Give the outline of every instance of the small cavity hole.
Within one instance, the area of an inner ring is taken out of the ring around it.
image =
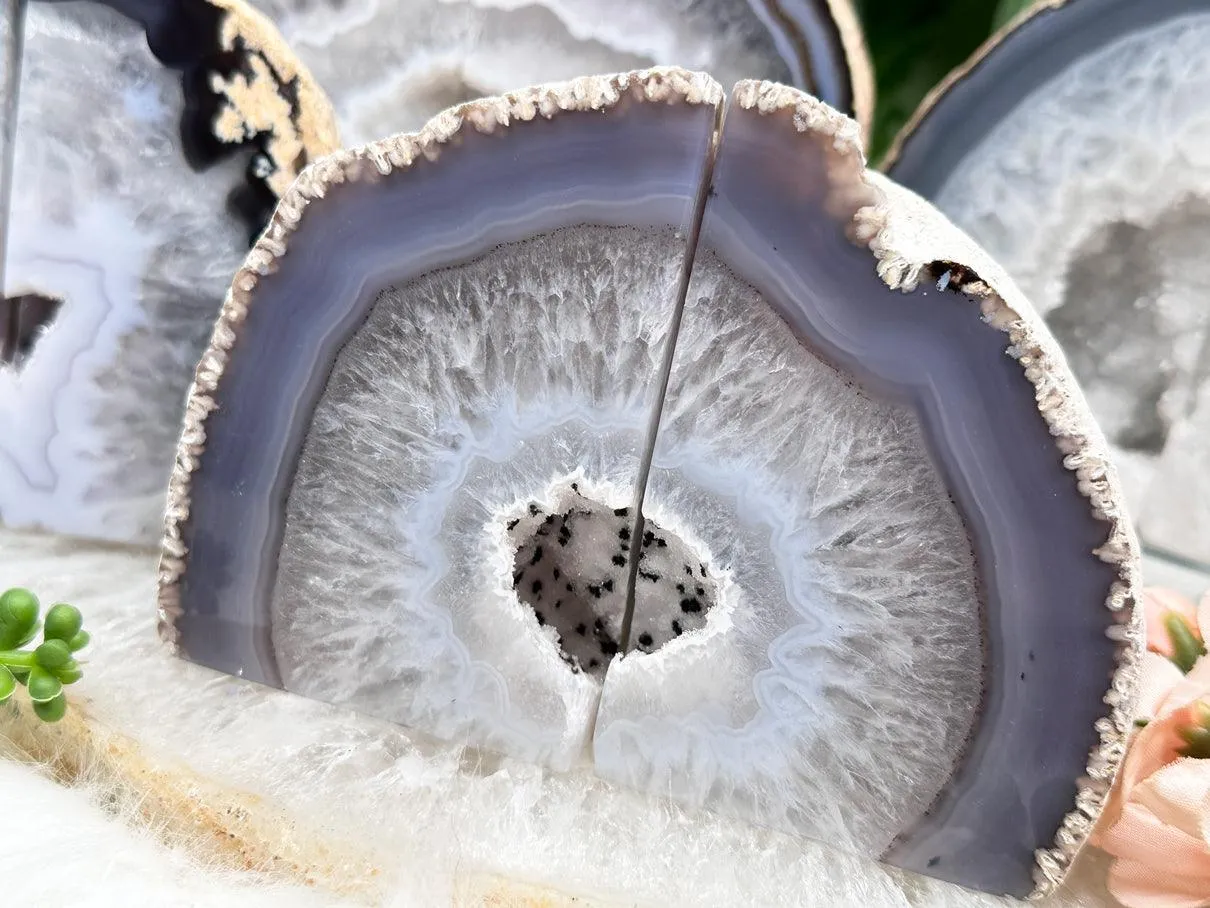
[[[37,342],[56,317],[62,304],[62,300],[35,293],[5,297],[3,311],[0,315],[0,363],[19,368],[32,353]]]
[[[1169,361],[1157,301],[1164,288],[1164,276],[1156,254],[1155,243],[1163,241],[1164,227],[1149,229],[1129,223],[1119,222],[1108,224],[1082,244],[1073,257],[1066,274],[1063,302],[1047,316],[1048,324],[1065,351],[1073,372],[1082,384],[1108,437],[1122,449],[1157,455],[1166,444],[1170,427],[1160,405],[1176,376]]]

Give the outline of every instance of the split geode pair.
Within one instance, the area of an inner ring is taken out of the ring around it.
[[[1136,552],[1100,438],[1048,334],[1002,272],[921,201],[864,170],[855,125],[802,93],[770,83],[740,82],[729,105],[709,77],[666,68],[551,86],[451,109],[419,131],[325,158],[301,173],[233,283],[189,398],[170,498],[161,594],[164,633],[189,657],[224,671],[561,769],[586,762],[605,780],[827,840],[974,887],[1020,894],[1053,886],[1096,814],[1126,733]]]
[[[1100,702],[1124,648],[1135,563],[1098,437],[1051,341],[999,271],[918,199],[864,172],[856,126],[795,89],[741,82],[725,111],[719,86],[702,75],[661,69],[522,92],[448,111],[421,131],[325,158],[293,185],[233,285],[191,395],[171,494],[161,602],[165,633],[188,657],[231,673],[562,769],[587,759],[605,779],[849,846],[919,870],[994,891],[1028,892],[1035,850],[1050,846],[1093,752],[1093,795],[1104,788],[1128,718]],[[1073,839],[1087,831],[1078,813],[1063,826]]]

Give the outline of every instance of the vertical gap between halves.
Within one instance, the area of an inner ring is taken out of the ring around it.
[[[17,113],[22,64],[25,11],[27,0],[0,0],[0,18],[3,22],[4,40],[0,65],[7,67],[0,89],[0,214],[0,300],[5,299],[8,232],[11,203],[11,192],[15,155]],[[15,357],[19,336],[19,305],[4,303],[0,318],[0,364],[12,361]]]
[[[693,212],[678,281],[674,311],[669,324],[655,396],[648,421],[631,510],[634,517],[625,606],[619,640],[619,653],[629,653],[645,520],[643,506],[672,369],[676,347],[696,256],[706,206],[712,184],[715,161],[722,136],[722,125],[727,97],[723,97],[715,111],[715,122],[694,203]]]

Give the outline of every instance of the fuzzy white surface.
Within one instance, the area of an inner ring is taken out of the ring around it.
[[[206,905],[227,908],[316,908],[340,904],[337,899],[297,886],[266,883],[251,875],[201,864],[183,850],[166,847],[150,829],[140,828],[101,809],[88,791],[62,787],[31,765],[3,760],[4,746],[0,740],[0,797],[7,831],[5,847],[0,850],[0,877],[5,880],[3,904],[47,908],[109,908],[119,906],[145,906],[157,908],[202,908]]]
[[[397,906],[451,904],[465,877],[479,873],[497,874],[545,886],[602,904],[686,906],[769,905],[960,908],[1014,904],[885,867],[808,842],[700,813],[694,815],[578,774],[553,774],[510,760],[443,749],[394,727],[186,664],[165,653],[154,631],[154,555],[0,530],[0,587],[29,584],[48,601],[66,599],[79,604],[94,635],[86,677],[71,693],[98,721],[139,741],[148,753],[169,755],[210,778],[261,797],[266,808],[282,810],[335,843],[351,844],[382,868],[382,892],[373,904]],[[28,903],[53,908],[70,905],[309,905],[299,893],[250,888],[255,879],[199,867],[155,844],[149,830],[105,817],[94,805],[104,800],[104,790],[60,790],[28,766],[0,764],[0,801],[7,810],[38,811],[42,848],[22,843],[0,855],[0,866],[14,869],[7,880],[33,874],[47,843],[70,857],[59,859],[50,889],[27,888]],[[1096,883],[1098,867],[1077,868],[1078,887],[1046,903],[1053,908],[1087,908],[1111,904]],[[87,898],[71,888],[72,874],[88,879]]]

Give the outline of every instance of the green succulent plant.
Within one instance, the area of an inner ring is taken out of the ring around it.
[[[47,722],[56,722],[65,715],[67,704],[63,688],[81,679],[83,670],[75,655],[89,644],[90,636],[82,627],[82,614],[74,606],[63,603],[52,605],[41,620],[40,601],[30,590],[12,587],[0,595],[0,703],[6,702],[14,693],[18,685],[26,687],[36,715]],[[40,632],[43,640],[35,644]]]

